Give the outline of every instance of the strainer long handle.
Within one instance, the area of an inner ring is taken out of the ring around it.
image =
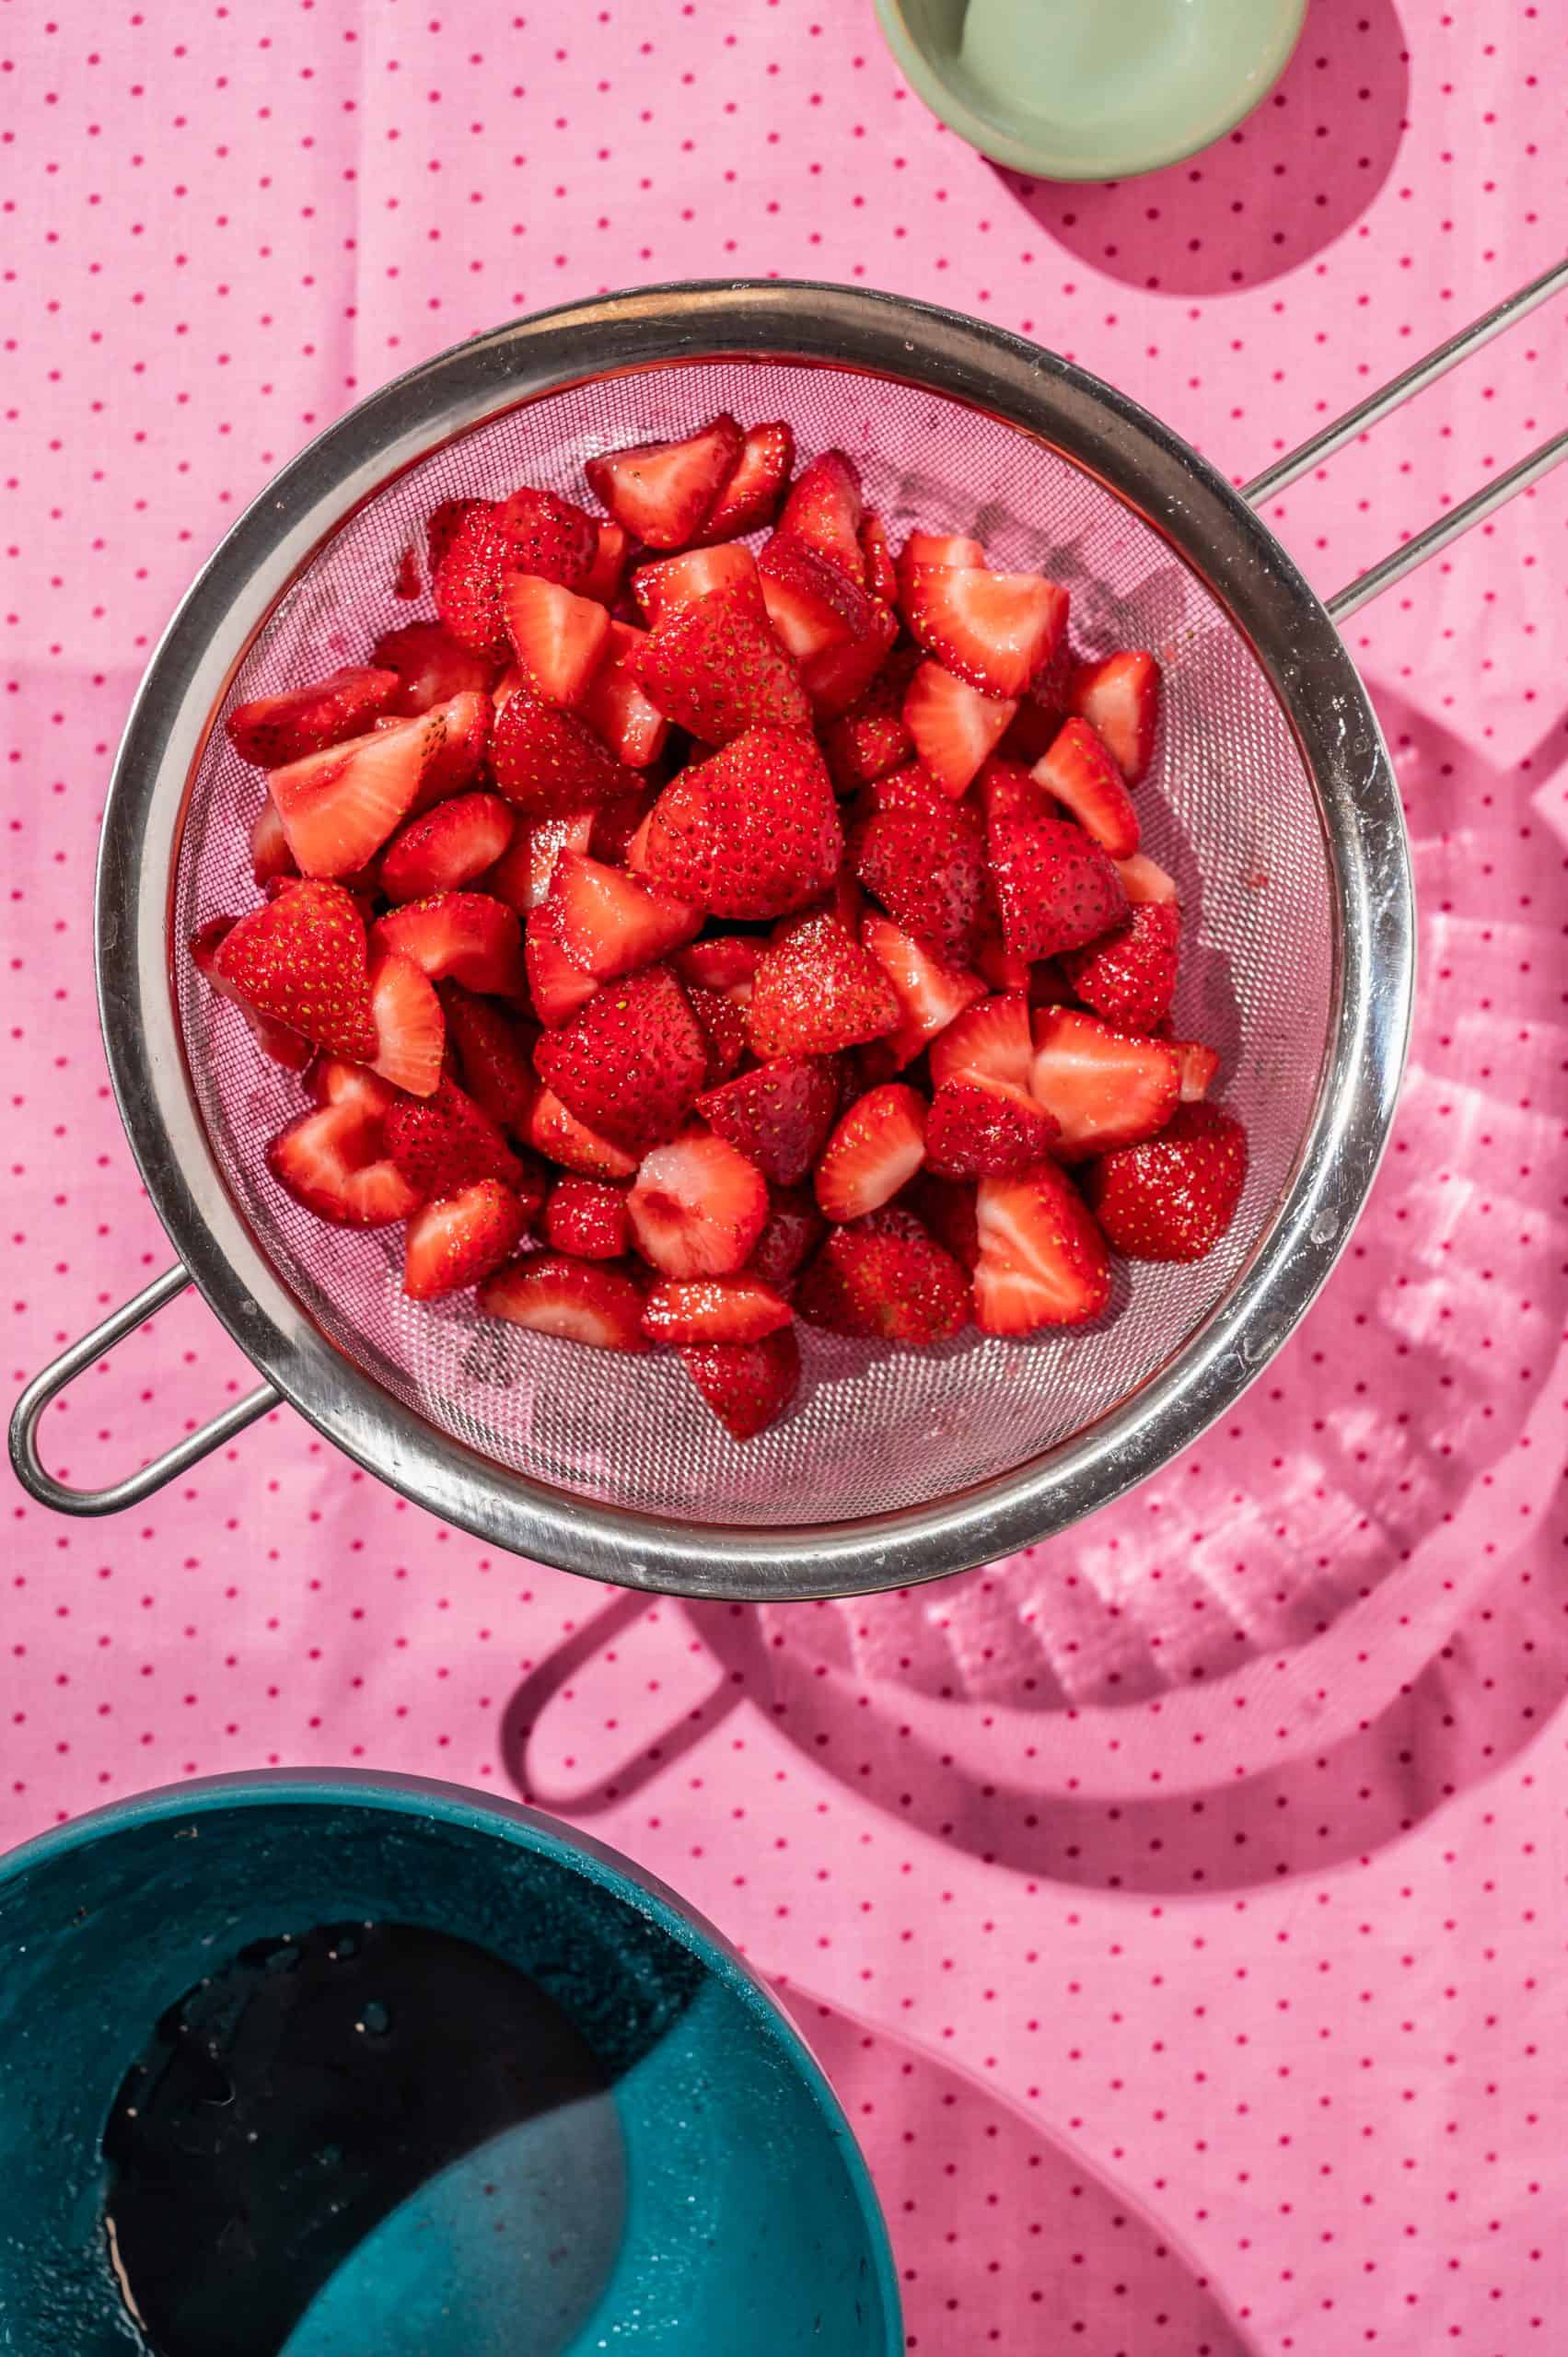
[[[270,1384],[261,1386],[128,1477],[101,1489],[79,1489],[60,1481],[43,1467],[36,1438],[42,1415],[54,1398],[91,1364],[181,1293],[192,1280],[179,1262],[47,1364],[21,1394],[12,1415],[9,1438],[11,1459],[17,1478],[31,1495],[51,1509],[80,1515],[110,1515],[140,1503],[278,1404],[281,1397]]]
[[[1466,360],[1543,303],[1568,288],[1568,260],[1533,280],[1309,437],[1243,487],[1243,495],[1257,506],[1266,504],[1361,434]],[[1342,621],[1431,558],[1568,458],[1568,430],[1548,440],[1505,472],[1409,539],[1325,602],[1335,621]]]

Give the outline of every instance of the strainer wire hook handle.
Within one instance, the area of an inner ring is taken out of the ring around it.
[[[44,1412],[54,1399],[85,1370],[175,1298],[192,1282],[184,1265],[177,1263],[62,1353],[35,1376],[18,1399],[12,1415],[9,1436],[11,1460],[18,1480],[36,1500],[53,1510],[79,1515],[110,1515],[135,1505],[238,1434],[281,1401],[279,1393],[265,1383],[122,1480],[99,1489],[81,1489],[57,1480],[43,1465],[38,1447],[38,1428]]]

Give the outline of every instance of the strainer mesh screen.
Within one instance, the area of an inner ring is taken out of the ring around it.
[[[678,435],[720,407],[748,421],[788,417],[803,456],[834,445],[852,453],[896,543],[912,525],[978,533],[996,567],[1041,570],[1070,587],[1074,640],[1088,654],[1127,644],[1153,647],[1166,667],[1166,717],[1157,769],[1137,791],[1146,851],[1179,880],[1187,931],[1175,1026],[1222,1051],[1221,1089],[1249,1131],[1252,1164],[1243,1205],[1223,1247],[1193,1268],[1124,1267],[1110,1317],[1095,1331],[1012,1342],[968,1338],[931,1352],[876,1350],[800,1329],[807,1376],[796,1411],[744,1448],[729,1441],[672,1357],[626,1358],[523,1332],[480,1317],[470,1299],[416,1307],[401,1296],[401,1229],[352,1233],[320,1224],[275,1184],[264,1164],[265,1142],[303,1107],[299,1083],[260,1056],[237,1009],[215,999],[177,953],[179,1011],[197,1096],[225,1178],[277,1271],[336,1346],[429,1422],[505,1468],[606,1504],[695,1521],[764,1525],[850,1519],[930,1503],[1010,1469],[1093,1422],[1151,1376],[1222,1299],[1265,1230],[1306,1132],[1325,1050],[1331,981],[1330,888],[1313,787],[1283,714],[1246,643],[1167,544],[1110,492],[1016,429],[908,384],[784,362],[727,362],[656,368],[570,389],[493,420],[399,476],[347,522],[272,615],[234,683],[231,703],[365,657],[381,630],[427,610],[393,594],[400,557],[436,503],[459,493],[502,494],[523,480],[582,497],[584,459],[625,442]],[[254,904],[247,842],[263,781],[234,756],[216,727],[193,784],[179,861],[174,923],[180,943],[213,915]]]

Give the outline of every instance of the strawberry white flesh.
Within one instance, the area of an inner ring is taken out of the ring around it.
[[[694,1130],[655,1150],[644,1158],[627,1202],[636,1248],[663,1275],[682,1280],[730,1275],[743,1267],[768,1217],[768,1186],[756,1167],[723,1139]]]

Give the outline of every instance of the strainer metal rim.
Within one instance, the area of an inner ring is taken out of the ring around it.
[[[1079,367],[1008,332],[902,296],[797,281],[681,283],[563,306],[457,345],[367,398],[301,452],[238,520],[193,583],[156,650],[132,709],[109,789],[98,874],[96,942],[100,1015],[112,1086],[148,1195],[207,1303],[281,1395],[349,1457],[435,1514],[510,1550],[621,1585],[733,1599],[813,1597],[912,1585],[999,1557],[1056,1532],[1126,1490],[1190,1443],[1259,1375],[1314,1299],[1358,1216],[1389,1132],[1414,997],[1414,911],[1410,853],[1393,772],[1365,689],[1328,612],[1252,509],[1208,462],[1146,411]],[[1236,621],[1282,702],[1314,781],[1330,869],[1334,932],[1329,1042],[1308,1132],[1274,1215],[1230,1292],[1158,1371],[1113,1411],[1022,1466],[935,1504],[850,1522],[766,1527],[690,1523],[600,1505],[503,1469],[406,1409],[325,1338],[269,1262],[224,1183],[186,1070],[173,991],[170,916],[183,809],[205,738],[234,672],[264,619],[319,544],[391,475],[495,413],[597,376],[689,361],[750,358],[828,366],[899,378],[987,412],[1045,442],[1105,483],[1156,530]]]

